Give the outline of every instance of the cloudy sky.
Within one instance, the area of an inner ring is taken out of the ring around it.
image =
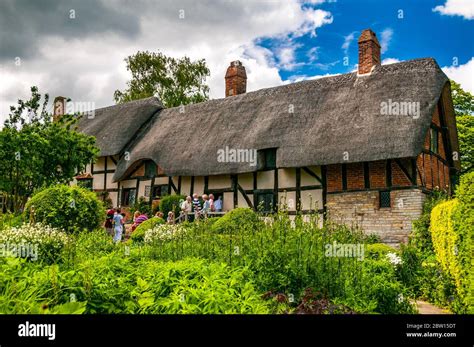
[[[357,39],[363,29],[370,27],[376,32],[382,45],[382,59],[388,63],[423,57],[433,57],[448,75],[461,84],[464,89],[474,92],[474,1],[470,0],[423,0],[417,1],[395,0],[314,0],[305,2],[298,0],[204,0],[198,1],[168,0],[1,0],[0,5],[0,116],[1,123],[18,98],[28,98],[31,85],[39,86],[40,92],[69,97],[74,101],[94,103],[97,108],[113,104],[113,94],[116,89],[124,89],[128,78],[124,58],[141,50],[160,51],[167,55],[178,57],[186,55],[194,59],[204,58],[211,70],[209,81],[211,99],[224,97],[224,73],[230,61],[241,60],[246,67],[248,78],[248,91],[321,76],[351,72],[357,63]]]

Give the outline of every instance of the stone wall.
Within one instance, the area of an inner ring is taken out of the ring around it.
[[[418,218],[422,212],[422,206],[426,195],[419,189],[404,189],[391,191],[391,208],[379,208],[379,191],[363,191],[332,194],[328,194],[327,199],[327,208],[330,219],[336,222],[343,223],[350,226],[358,226],[362,228],[366,234],[375,234],[381,237],[382,241],[392,246],[398,247],[401,242],[407,242],[410,233],[412,229],[412,222]]]

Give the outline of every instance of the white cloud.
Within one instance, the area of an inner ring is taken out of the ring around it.
[[[283,81],[283,84],[286,84],[300,82],[306,80],[313,80],[328,77],[340,75],[339,73],[334,74],[326,73],[328,74],[320,75],[315,75],[311,76],[305,75],[298,75],[290,76],[287,80]]]
[[[380,42],[381,48],[381,54],[384,54],[387,50],[393,35],[393,30],[390,28],[385,28],[381,33],[381,38]]]
[[[465,19],[469,20],[474,19],[474,0],[447,0],[445,4],[437,6],[433,9],[434,12],[438,12],[443,15],[454,16],[461,16]]]
[[[392,64],[400,62],[400,60],[396,58],[386,58],[382,60],[381,64],[383,65]]]
[[[345,55],[347,56],[349,48],[355,37],[356,32],[353,32],[344,37],[344,42],[342,46],[341,47],[343,50]]]
[[[460,84],[463,89],[470,92],[470,93],[474,94],[474,56],[468,62],[462,65],[454,66],[448,66],[441,68],[446,74],[449,78]]]
[[[180,57],[186,55],[192,59],[205,58],[212,74],[207,81],[210,88],[210,98],[224,97],[224,75],[230,61],[241,60],[247,69],[247,91],[283,84],[278,69],[280,62],[290,68],[296,64],[294,52],[295,46],[288,45],[292,38],[304,35],[316,36],[316,29],[332,22],[331,13],[302,5],[298,0],[292,0],[287,2],[249,1],[244,4],[230,1],[202,3],[171,1],[154,2],[142,1],[132,2],[120,1],[120,10],[130,16],[140,16],[140,32],[131,38],[119,33],[111,32],[77,38],[45,35],[37,38],[41,41],[41,48],[35,56],[24,60],[21,66],[17,67],[11,62],[4,63],[1,70],[0,99],[0,122],[9,112],[9,106],[16,104],[17,99],[30,97],[29,86],[36,85],[42,93],[49,92],[51,99],[58,95],[63,95],[77,101],[95,102],[97,108],[113,104],[113,94],[116,89],[124,89],[130,76],[125,66],[124,58],[141,50],[160,51],[169,56]],[[271,50],[258,46],[258,38],[271,38],[277,44]],[[185,18],[180,20],[178,10],[185,9]],[[282,46],[289,49],[279,51]],[[81,21],[80,14],[76,20]]]

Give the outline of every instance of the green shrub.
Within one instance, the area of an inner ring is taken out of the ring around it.
[[[168,212],[173,211],[175,215],[175,218],[179,217],[181,209],[180,206],[180,202],[182,202],[186,197],[182,195],[168,195],[163,197],[160,201],[159,207],[160,211],[164,213],[164,218],[167,218]]]
[[[131,235],[131,239],[135,242],[143,242],[144,240],[145,234],[147,230],[153,229],[157,226],[165,223],[165,221],[161,218],[157,217],[153,217],[143,222],[133,231]]]
[[[27,203],[25,207],[24,216],[26,220],[33,218],[35,222],[40,222],[49,225],[53,227],[62,229],[70,233],[74,232],[91,231],[100,227],[105,217],[103,204],[97,198],[95,193],[77,186],[57,185],[41,191],[34,195]]]
[[[212,226],[214,232],[221,233],[234,233],[243,230],[257,231],[262,228],[264,223],[260,220],[258,214],[249,208],[236,208],[218,219]]]
[[[146,214],[149,217],[153,216],[152,215],[152,210],[149,202],[147,198],[143,197],[140,197],[135,203],[130,210],[130,214],[132,215],[136,212],[134,211],[138,211],[142,214]]]
[[[24,224],[19,227],[14,227],[3,230],[0,234],[0,250],[1,256],[10,256],[24,258],[29,260],[50,263],[56,262],[61,260],[60,254],[69,241],[67,234],[57,229],[45,225],[39,224]]]
[[[373,244],[369,244],[365,246],[365,256],[366,256],[372,259],[381,259],[385,258],[388,253],[397,253],[397,250],[385,244],[381,243],[375,243]]]
[[[24,220],[24,218],[22,214],[17,215],[12,213],[6,213],[4,214],[0,213],[0,230],[1,230],[12,227],[17,227],[23,224]]]

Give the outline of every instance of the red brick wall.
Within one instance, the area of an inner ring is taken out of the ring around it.
[[[396,161],[392,161],[391,163],[392,175],[392,185],[395,186],[408,186],[412,185],[410,180],[405,174],[400,167]],[[404,159],[400,160],[400,161],[407,171],[411,174],[410,165],[409,161],[407,160],[402,160]]]
[[[342,189],[342,167],[339,163],[334,165],[328,165],[327,168],[327,191],[330,192],[341,191]]]
[[[374,162],[370,162],[369,165],[369,174],[370,188],[382,188],[386,187],[386,176],[385,169],[386,165],[385,161],[376,161]]]
[[[351,190],[352,189],[364,189],[365,187],[364,174],[364,167],[363,163],[350,163],[352,164],[347,164],[347,189]]]

